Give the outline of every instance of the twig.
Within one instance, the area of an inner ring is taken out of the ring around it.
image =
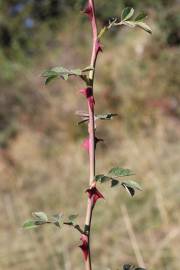
[[[72,222],[64,222],[63,224],[65,225],[72,226],[76,229],[82,234],[86,234],[85,233],[83,229],[81,229],[81,227],[77,224],[74,225]]]

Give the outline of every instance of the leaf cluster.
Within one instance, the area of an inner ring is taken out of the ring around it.
[[[46,77],[45,84],[47,84],[53,80],[59,78],[61,78],[65,80],[68,80],[70,76],[74,76],[79,77],[85,81],[88,81],[88,77],[87,77],[86,73],[94,69],[91,67],[87,67],[83,69],[68,69],[61,66],[57,67],[45,70],[42,75],[45,79]]]
[[[134,11],[134,9],[129,7],[127,7],[122,11],[121,18],[121,24],[126,25],[133,28],[136,27],[138,27],[144,30],[150,34],[152,34],[152,30],[151,29],[144,21],[144,20],[147,16],[147,14],[143,12],[139,14],[133,19]]]
[[[23,228],[26,229],[32,229],[45,224],[52,224],[60,228],[62,228],[63,224],[74,226],[75,224],[75,219],[79,216],[77,215],[71,215],[69,216],[65,219],[63,215],[64,214],[55,214],[49,217],[48,216],[45,212],[33,212],[32,215],[32,219],[27,220],[23,225]]]
[[[96,175],[95,180],[96,182],[103,183],[109,182],[111,183],[111,187],[114,187],[120,184],[132,197],[134,196],[136,191],[139,190],[141,191],[142,189],[141,187],[136,181],[132,180],[125,180],[121,181],[117,178],[121,177],[125,177],[134,175],[134,174],[130,169],[126,169],[118,167],[113,167],[107,174],[107,175],[104,174]]]
[[[151,29],[144,21],[145,18],[147,18],[147,14],[143,12],[139,14],[134,18],[133,19],[134,13],[134,9],[130,7],[127,7],[123,9],[123,10],[120,17],[113,17],[109,19],[108,25],[101,29],[101,30],[98,36],[99,39],[103,36],[106,31],[115,26],[119,26],[124,25],[132,28],[137,27],[141,28],[142,29],[150,34],[152,34],[152,30]]]

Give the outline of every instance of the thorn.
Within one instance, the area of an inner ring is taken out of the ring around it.
[[[98,52],[103,52],[103,48],[102,45],[99,40],[97,41],[96,42],[96,54],[100,53]]]
[[[80,89],[80,93],[81,93],[87,98],[88,102],[89,105],[91,109],[93,109],[95,104],[95,100],[93,96],[93,89],[91,87],[87,87],[87,88]]]
[[[87,87],[87,88],[80,89],[80,93],[81,93],[87,98],[94,96],[93,95],[93,89],[91,87]]]
[[[87,191],[89,197],[92,201],[93,202],[93,206],[94,206],[97,200],[100,199],[104,199],[104,197],[98,190],[94,184],[93,186],[86,190],[86,193]]]
[[[86,262],[89,253],[88,240],[88,236],[84,234],[83,233],[80,239],[82,242],[83,243],[79,246],[83,253],[83,255]]]

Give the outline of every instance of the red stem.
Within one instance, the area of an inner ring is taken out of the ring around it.
[[[90,170],[89,177],[89,183],[90,187],[93,185],[95,176],[95,133],[94,112],[94,104],[92,107],[88,102],[89,120],[88,130],[89,134],[89,166]],[[93,90],[96,62],[99,50],[97,50],[98,40],[97,26],[96,22],[95,11],[94,0],[89,0],[88,2],[88,6],[91,10],[92,13],[90,17],[93,35],[93,42],[91,60],[91,67],[93,67],[93,71],[92,69],[89,74],[90,83],[89,87],[93,88],[92,89],[92,96],[93,94]],[[85,233],[87,234],[88,238],[88,255],[86,260],[85,261],[86,270],[92,270],[91,262],[90,241],[91,224],[93,208],[93,200],[89,198],[88,199],[86,216],[85,225]]]

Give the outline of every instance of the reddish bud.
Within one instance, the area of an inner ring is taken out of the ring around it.
[[[86,261],[89,253],[88,241],[88,237],[85,235],[83,233],[80,239],[82,242],[82,244],[78,247],[80,247],[83,253],[84,258]]]
[[[95,186],[92,186],[92,187],[86,190],[86,193],[87,191],[89,197],[92,201],[93,205],[94,206],[97,200],[100,199],[104,199],[104,197],[98,190]]]

